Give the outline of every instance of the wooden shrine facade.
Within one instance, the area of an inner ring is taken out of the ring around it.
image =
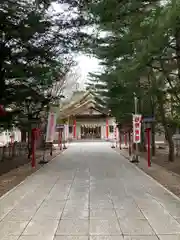
[[[113,138],[114,136],[115,125],[115,121],[113,117],[108,114],[107,112],[103,112],[96,102],[93,94],[91,91],[85,92],[75,92],[72,98],[69,103],[67,103],[62,107],[58,117],[57,124],[64,124],[64,134],[66,139],[103,139],[107,140]]]

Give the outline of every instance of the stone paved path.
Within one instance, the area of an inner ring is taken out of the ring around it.
[[[0,199],[0,240],[123,240],[180,240],[180,201],[169,192],[130,163],[116,152],[111,149],[109,143],[81,143],[73,143],[68,150],[54,160],[48,165],[29,177],[19,186],[7,195]]]

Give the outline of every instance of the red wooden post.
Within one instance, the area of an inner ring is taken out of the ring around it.
[[[61,137],[61,133],[59,128],[58,137],[58,147],[60,147]]]
[[[119,132],[119,149],[121,150],[122,149],[121,144],[121,132]]]
[[[151,165],[151,159],[150,144],[150,133],[151,129],[149,128],[146,129],[147,144],[147,153],[148,167],[152,166]]]
[[[32,128],[32,134],[31,132],[32,136],[31,135],[32,139],[31,137],[32,144],[31,142],[32,146],[32,159],[31,164],[32,168],[35,168],[35,150],[36,136],[37,132],[35,127],[33,130]]]
[[[62,150],[62,129],[60,132],[60,150]]]

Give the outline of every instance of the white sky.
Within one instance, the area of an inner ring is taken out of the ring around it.
[[[87,80],[88,73],[91,72],[97,71],[99,66],[98,65],[98,60],[95,58],[90,57],[85,55],[79,54],[75,59],[78,63],[77,70],[78,68],[80,72],[77,73],[80,75],[79,82],[79,86],[81,89],[85,87],[85,84]],[[52,11],[59,12],[64,12],[65,9],[66,11],[66,6],[64,5],[63,9],[61,4],[61,7],[59,4],[55,3],[53,3],[52,6]],[[90,31],[90,29],[87,29],[87,31]]]
[[[94,72],[98,70],[99,69],[98,60],[96,58],[92,58],[91,56],[91,58],[85,55],[79,55],[76,59],[78,63],[78,67],[80,70],[80,74],[81,76],[79,80],[80,85],[80,89],[81,87],[82,89],[87,81],[89,71],[90,72]]]

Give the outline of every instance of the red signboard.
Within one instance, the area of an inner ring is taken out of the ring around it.
[[[141,141],[141,121],[142,117],[143,116],[139,115],[135,114],[137,115],[133,115],[133,142],[136,143],[140,143]]]

